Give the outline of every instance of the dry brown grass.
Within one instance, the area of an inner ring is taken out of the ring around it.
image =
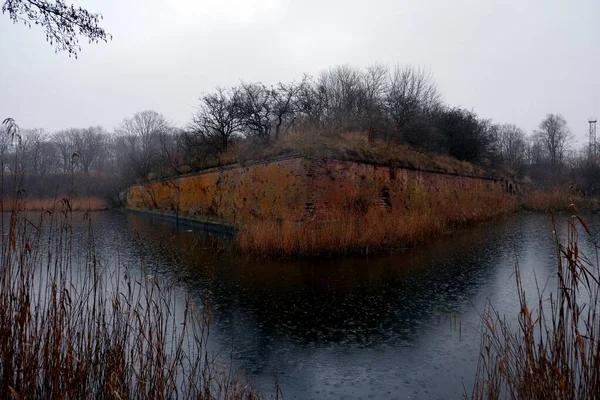
[[[284,219],[280,222],[270,221],[257,221],[238,233],[237,242],[242,252],[255,257],[280,257],[331,254],[377,252],[412,245],[468,224],[490,220],[509,213],[516,208],[516,200],[511,197],[485,193],[465,192],[452,201],[437,205],[435,209],[426,207],[416,208],[409,213],[404,213],[378,208],[372,208],[363,212],[359,210],[346,210],[330,211],[325,218],[297,222],[290,219]]]
[[[470,163],[458,160],[452,157],[419,150],[393,142],[386,142],[379,140],[369,140],[368,135],[362,132],[330,133],[326,135],[318,131],[293,131],[282,137],[279,141],[267,146],[240,148],[236,150],[243,159],[264,159],[276,156],[297,153],[308,157],[331,158],[343,160],[392,166],[480,176],[487,176],[492,175],[494,171],[489,171]]]
[[[480,360],[472,395],[472,399],[599,399],[600,391],[600,265],[597,243],[594,243],[592,254],[583,255],[579,245],[579,232],[593,240],[586,224],[572,207],[573,212],[568,218],[568,234],[566,244],[560,243],[556,235],[556,227],[553,220],[557,267],[557,289],[550,295],[538,287],[538,298],[531,304],[528,300],[522,284],[520,271],[517,263],[515,273],[520,303],[518,314],[518,324],[512,325],[490,305],[482,316],[483,327]]]
[[[75,198],[71,199],[61,198],[47,198],[43,199],[35,198],[27,198],[18,200],[16,203],[12,200],[3,199],[3,207],[4,211],[12,211],[16,204],[17,210],[24,211],[50,211],[59,210],[66,208],[75,211],[97,211],[106,210],[109,208],[106,200],[98,197],[85,197],[83,198]]]
[[[568,211],[573,203],[579,210],[600,210],[600,199],[587,197],[568,188],[562,187],[556,187],[542,190],[531,190],[526,192],[523,197],[522,204],[524,209],[532,211]]]
[[[73,217],[69,209],[61,212],[41,213],[38,218],[31,219],[16,211],[11,213],[6,236],[2,243],[0,275],[0,398],[17,399],[254,399],[259,397],[250,387],[242,383],[210,357],[205,347],[210,319],[210,307],[198,308],[198,300],[177,301],[175,288],[169,283],[145,272],[143,267],[119,265],[112,269],[99,263],[94,244],[94,233],[90,222],[83,248],[79,248],[73,234]]]
[[[316,130],[290,131],[278,140],[269,144],[258,144],[247,141],[242,141],[231,145],[226,153],[210,156],[195,168],[204,169],[220,166],[257,161],[292,155],[321,158],[329,158],[388,166],[410,168],[467,175],[482,176],[497,176],[498,172],[444,155],[424,151],[394,142],[387,142],[379,140],[370,140],[365,132],[324,132]]]

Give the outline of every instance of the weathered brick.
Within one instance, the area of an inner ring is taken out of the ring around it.
[[[238,225],[257,219],[289,219],[320,218],[332,209],[338,210],[345,207],[383,207],[400,212],[406,212],[417,207],[433,208],[444,203],[455,201],[459,192],[472,191],[483,191],[501,196],[508,196],[516,193],[516,185],[512,182],[479,177],[462,176],[428,171],[397,168],[329,159],[308,159],[294,158],[264,161],[250,165],[239,165],[217,168],[166,180],[133,186],[128,189],[127,200],[129,208],[180,216],[195,219]]]

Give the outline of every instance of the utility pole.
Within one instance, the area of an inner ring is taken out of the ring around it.
[[[590,157],[595,157],[597,151],[596,150],[597,145],[596,144],[596,128],[597,118],[593,117],[588,118],[589,126],[589,147]]]

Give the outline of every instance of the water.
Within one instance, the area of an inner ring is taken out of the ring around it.
[[[203,233],[191,225],[177,225],[172,221],[126,212],[94,213],[95,240],[101,258],[107,264],[142,265],[164,279],[177,279],[180,283],[180,296],[205,297],[210,294],[212,320],[209,349],[224,363],[229,363],[267,394],[273,393],[276,374],[285,399],[329,398],[334,399],[394,399],[461,398],[465,392],[470,394],[479,351],[479,314],[488,298],[500,313],[514,315],[519,308],[513,273],[515,262],[519,262],[526,292],[535,296],[538,287],[554,288],[556,266],[551,224],[547,215],[523,214],[456,233],[402,254],[355,257],[247,262],[233,256],[227,238]],[[581,247],[589,253],[593,239],[600,239],[600,216],[591,215],[586,218],[592,229],[592,239],[584,238]],[[563,236],[565,224],[561,222],[558,235]]]

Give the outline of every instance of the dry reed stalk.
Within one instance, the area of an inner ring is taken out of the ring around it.
[[[196,302],[190,299],[178,304],[172,286],[140,271],[136,273],[119,265],[112,271],[99,263],[94,244],[94,233],[89,219],[86,247],[78,249],[73,234],[71,211],[64,201],[62,212],[44,213],[33,219],[14,211],[9,215],[8,231],[2,243],[0,275],[0,397],[18,399],[46,398],[51,399],[153,399],[157,398],[250,399],[259,397],[254,391],[226,373],[209,357],[205,346],[210,315],[197,309]]]
[[[64,205],[65,201],[67,201],[69,206],[72,211],[100,211],[109,209],[106,200],[95,197],[83,197],[81,198],[66,199],[58,198],[53,199],[49,198],[30,198],[20,199],[17,203],[17,209],[21,211],[49,211],[60,210]],[[13,200],[4,199],[3,201],[4,211],[12,211],[14,204]]]
[[[477,374],[472,395],[474,399],[496,399],[500,398],[523,399],[598,399],[600,394],[600,263],[598,253],[598,244],[594,244],[594,253],[591,259],[582,254],[579,245],[579,232],[590,235],[589,228],[577,212],[567,218],[568,232],[566,245],[559,242],[554,228],[555,245],[557,260],[557,289],[548,297],[540,291],[535,305],[527,301],[518,264],[515,271],[516,281],[520,304],[516,329],[489,304],[482,318],[482,342]]]
[[[513,211],[516,206],[516,200],[512,197],[473,192],[460,194],[453,201],[436,204],[424,204],[415,207],[409,212],[399,212],[378,207],[371,207],[364,212],[360,210],[331,210],[322,218],[297,222],[288,217],[280,221],[257,221],[239,232],[236,240],[240,249],[246,254],[257,257],[266,256],[282,257],[304,255],[332,254],[389,250],[397,247],[411,245],[418,243],[457,227],[492,219]]]
[[[559,187],[541,190],[531,190],[524,195],[523,202],[523,208],[532,211],[568,211],[572,203],[582,210],[600,210],[600,198],[586,197],[580,193],[576,193],[568,188]]]
[[[553,189],[539,190],[533,190],[526,193],[523,199],[523,207],[528,210],[535,211],[558,210],[567,210],[569,206],[569,197],[571,197],[567,188],[551,188]]]

